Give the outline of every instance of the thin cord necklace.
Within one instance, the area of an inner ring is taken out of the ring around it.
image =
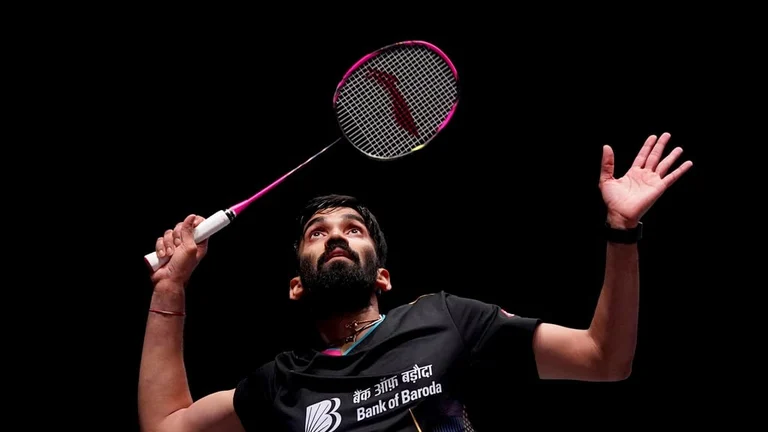
[[[373,326],[383,318],[381,314],[379,314],[379,318],[375,319],[360,321],[354,321],[350,323],[345,325],[345,328],[354,330],[350,336],[343,337],[335,341],[330,344],[332,346],[337,346],[356,341],[359,333]],[[364,325],[361,328],[356,328],[360,325]]]

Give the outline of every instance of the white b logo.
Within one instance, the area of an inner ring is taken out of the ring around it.
[[[332,432],[337,429],[341,422],[341,416],[337,411],[340,406],[340,398],[333,398],[319,402],[309,406],[306,409],[305,432]]]

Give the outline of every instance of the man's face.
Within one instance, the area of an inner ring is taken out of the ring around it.
[[[378,270],[376,266],[375,246],[362,218],[356,211],[348,208],[322,210],[314,215],[305,226],[302,240],[299,247],[300,264],[299,275],[303,291],[300,298],[306,303],[317,318],[326,318],[332,315],[355,312],[369,306],[371,297],[377,287]]]

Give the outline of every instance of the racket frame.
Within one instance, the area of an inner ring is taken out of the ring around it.
[[[363,56],[349,68],[337,85],[333,95],[332,106],[335,113],[337,124],[346,141],[352,145],[355,149],[367,157],[377,161],[391,161],[396,160],[422,149],[432,142],[449,123],[452,119],[456,111],[461,95],[462,87],[457,69],[454,64],[444,51],[435,45],[429,42],[420,40],[408,40],[394,43],[384,46]],[[456,83],[456,96],[453,105],[444,119],[437,129],[428,140],[409,151],[396,156],[384,157],[373,155],[362,150],[348,137],[342,124],[338,111],[337,103],[342,90],[350,76],[369,60],[385,52],[405,45],[415,45],[425,47],[439,55],[442,59],[449,67]]]

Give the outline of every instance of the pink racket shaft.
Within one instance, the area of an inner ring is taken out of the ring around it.
[[[410,154],[425,147],[446,125],[453,116],[458,100],[458,75],[455,67],[444,53],[431,43],[420,41],[406,41],[387,46],[363,57],[350,68],[338,85],[333,98],[333,105],[344,136],[352,145],[367,156],[377,160],[390,160]],[[231,223],[245,208],[283,181],[289,176],[342,139],[339,138],[303,163],[248,199],[230,208],[216,212],[195,228],[194,237],[196,243],[202,242]],[[170,260],[167,256],[160,258],[153,252],[144,256],[146,264],[155,272]],[[387,111],[376,107],[389,99],[391,112],[390,120],[383,121],[382,112]]]
[[[264,195],[302,167],[340,141],[341,137],[316,154],[257,193],[249,198],[229,208],[218,211],[206,219],[197,226],[194,231],[194,241],[198,244],[202,242],[228,225],[252,203]],[[144,256],[144,260],[148,267],[153,271],[157,271],[170,260],[169,256],[158,257],[156,251]]]

